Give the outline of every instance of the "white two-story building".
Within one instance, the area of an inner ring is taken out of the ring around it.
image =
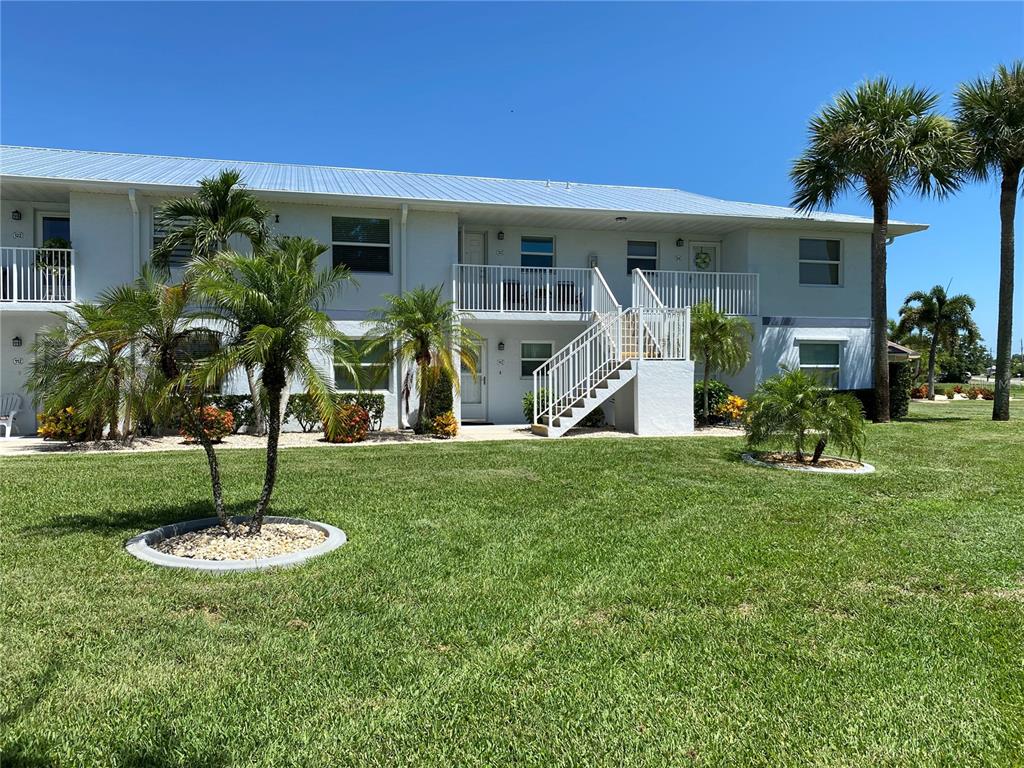
[[[537,400],[536,431],[560,434],[598,405],[618,427],[644,433],[678,433],[692,429],[692,380],[687,307],[709,300],[728,313],[747,317],[754,328],[753,359],[744,371],[727,382],[742,395],[784,365],[812,368],[842,389],[869,388],[872,383],[870,300],[870,219],[840,214],[801,215],[788,208],[721,200],[671,189],[488,178],[3,146],[0,159],[0,392],[19,392],[26,402],[14,431],[29,434],[35,429],[34,409],[23,385],[36,333],[72,302],[95,299],[103,290],[136,277],[156,237],[153,212],[165,198],[192,193],[199,179],[237,167],[248,188],[269,204],[274,233],[314,237],[328,246],[323,262],[348,265],[359,283],[339,296],[328,313],[348,336],[361,337],[369,309],[383,305],[383,295],[439,284],[482,339],[478,377],[464,375],[457,407],[464,422],[521,423],[523,393],[543,384],[550,394]],[[407,418],[399,394],[402,372],[396,369],[381,378],[387,401],[386,426],[397,427]],[[923,225],[891,222],[894,238],[924,229]],[[65,238],[70,249],[39,251],[44,241]]]

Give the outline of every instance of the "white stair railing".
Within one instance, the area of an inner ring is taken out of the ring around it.
[[[619,314],[623,309],[616,299],[599,268],[595,266],[592,270],[592,296],[591,305],[593,313],[602,316],[612,313]]]

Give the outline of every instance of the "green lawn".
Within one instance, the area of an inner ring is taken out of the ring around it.
[[[910,422],[870,428],[867,457],[880,472],[864,477],[811,476],[750,467],[738,461],[739,439],[587,440],[289,450],[283,453],[277,512],[328,521],[348,531],[348,546],[294,570],[217,577],[160,569],[132,559],[121,547],[132,534],[159,524],[208,514],[206,476],[201,453],[37,457],[0,460],[2,524],[3,766],[37,766],[640,765],[1020,766],[1024,750],[1024,404],[1014,403],[1012,423],[989,422],[990,402],[914,406]],[[255,499],[263,467],[259,451],[221,453],[230,501]]]

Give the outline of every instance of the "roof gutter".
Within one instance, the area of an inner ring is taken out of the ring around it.
[[[407,203],[402,203],[401,208],[400,231],[400,280],[399,291],[400,295],[405,293],[407,289],[407,280],[406,276],[407,268],[407,222],[409,207]]]

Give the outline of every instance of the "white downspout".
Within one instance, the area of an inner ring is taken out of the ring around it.
[[[408,204],[404,203],[401,205],[400,228],[399,286],[399,295],[403,295],[407,290],[407,223],[409,208]],[[402,396],[402,385],[404,381],[404,372],[400,361],[396,361],[395,370],[395,377],[398,400],[398,429],[409,426],[407,415],[403,412],[404,404]]]
[[[134,266],[137,275],[141,275],[143,265],[141,251],[141,236],[139,210],[136,195],[136,191],[133,187],[127,191],[132,217],[132,251]]]

